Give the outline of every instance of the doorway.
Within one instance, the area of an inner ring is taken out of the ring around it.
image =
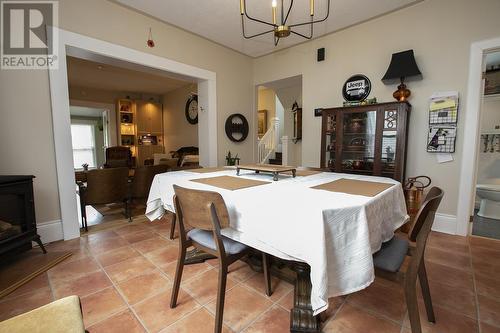
[[[59,68],[49,70],[49,75],[55,148],[58,185],[63,235],[64,240],[80,237],[80,231],[75,194],[75,176],[73,158],[73,150],[71,136],[71,126],[66,58],[68,55],[73,57],[107,63],[117,64],[160,75],[168,74],[191,79],[198,83],[198,108],[200,165],[207,166],[217,166],[217,124],[216,101],[216,76],[214,72],[181,63],[157,56],[71,32],[58,29],[59,37]]]

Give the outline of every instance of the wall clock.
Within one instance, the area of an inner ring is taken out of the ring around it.
[[[371,82],[366,76],[361,74],[357,74],[350,77],[344,84],[342,92],[344,99],[351,102],[356,101],[362,101],[366,99],[369,95],[371,90]]]
[[[241,142],[245,140],[248,135],[249,131],[249,125],[247,119],[241,114],[236,113],[229,116],[225,123],[225,130],[226,134],[231,141],[236,142]]]
[[[198,102],[197,95],[191,95],[189,99],[187,100],[185,108],[185,114],[187,121],[191,124],[197,124],[198,122]]]

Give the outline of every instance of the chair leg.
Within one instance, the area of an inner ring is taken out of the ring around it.
[[[87,218],[86,213],[86,205],[82,203],[81,206],[82,224],[82,228],[85,228],[85,231],[88,232]]]
[[[179,255],[177,263],[176,271],[172,291],[170,306],[170,308],[175,308],[177,304],[177,300],[180,286],[181,279],[183,271],[184,263],[186,255],[186,248],[182,246],[179,250]]]
[[[176,221],[176,215],[174,212],[172,219],[170,231],[170,237],[169,237],[172,241],[174,238],[175,229]]]
[[[265,283],[265,293],[269,298],[272,294],[271,279],[269,263],[267,254],[263,252],[262,255],[262,262],[264,275]]]
[[[404,284],[405,292],[405,296],[410,323],[412,333],[422,333],[421,328],[417,299],[416,290],[416,281],[412,279],[412,281],[406,280]]]
[[[125,201],[125,215],[128,219],[128,222],[132,222],[131,209],[131,203],[129,199],[128,199],[126,200]]]
[[[435,317],[433,309],[431,296],[424,262],[424,259],[422,258],[419,269],[418,273],[420,284],[425,305],[428,319],[429,322],[435,323]]]
[[[216,313],[214,333],[221,333],[223,326],[223,316],[225,297],[226,284],[228,268],[226,265],[221,262],[219,269],[218,287],[217,296]]]

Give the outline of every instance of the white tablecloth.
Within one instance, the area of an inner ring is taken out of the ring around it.
[[[147,204],[146,214],[150,220],[160,218],[166,210],[174,212],[173,201],[173,184],[188,188],[208,190],[219,192],[225,200],[230,216],[230,228],[222,230],[223,235],[280,258],[305,262],[310,265],[312,286],[311,303],[315,315],[328,308],[328,298],[351,293],[368,287],[374,281],[374,271],[372,254],[380,249],[381,243],[392,238],[395,230],[407,221],[408,217],[401,184],[393,179],[334,173],[321,173],[305,177],[295,177],[280,175],[279,181],[273,182],[271,176],[267,174],[241,171],[241,177],[270,181],[269,184],[232,191],[190,181],[190,179],[205,178],[224,175],[236,176],[236,170],[231,170],[200,174],[187,170],[160,174],[154,177]],[[348,178],[397,184],[373,197],[368,197],[314,189],[310,187],[335,180],[341,178]]]

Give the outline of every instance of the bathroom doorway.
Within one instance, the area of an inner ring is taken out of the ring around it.
[[[487,54],[485,58],[485,81],[481,105],[479,142],[476,167],[476,180],[473,222],[471,235],[491,238],[500,239],[500,51]]]

